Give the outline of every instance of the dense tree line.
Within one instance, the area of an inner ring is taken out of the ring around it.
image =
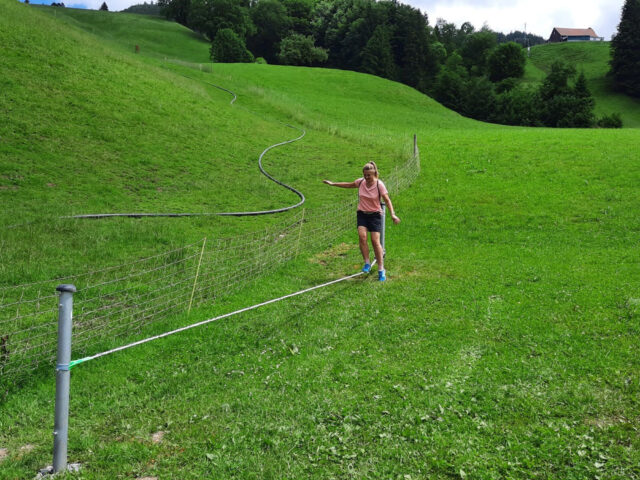
[[[533,34],[520,31],[515,31],[508,34],[496,32],[498,43],[512,42],[520,44],[522,47],[526,47],[538,45],[546,43],[546,41],[543,37]]]
[[[142,4],[133,5],[121,11],[123,12],[139,14],[152,15],[161,15],[160,5],[152,1],[148,4],[146,1]]]
[[[498,34],[485,27],[478,31],[468,21],[459,27],[439,18],[434,26],[430,26],[428,16],[416,8],[390,0],[160,0],[161,11],[168,17],[204,35],[212,42],[211,57],[215,62],[254,62],[329,67],[363,72],[402,82],[434,97],[442,103],[466,116],[480,120],[518,125],[591,126],[596,123],[593,117],[593,102],[583,77],[567,66],[555,66],[545,84],[539,90],[519,86],[517,79],[523,76],[526,59],[523,46],[539,43],[544,39],[521,32],[513,32],[507,35]]]

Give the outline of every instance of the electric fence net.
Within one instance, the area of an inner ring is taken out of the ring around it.
[[[170,318],[203,304],[211,304],[221,297],[237,291],[266,273],[305,252],[315,252],[326,248],[344,232],[353,228],[353,215],[356,205],[355,199],[334,205],[330,209],[298,210],[293,218],[264,230],[229,238],[208,239],[154,256],[91,272],[29,284],[0,288],[0,394],[40,369],[55,363],[57,348],[57,301],[56,286],[63,283],[74,284],[78,290],[74,296],[72,345],[74,356],[86,356],[142,337],[150,324],[158,325]],[[416,147],[410,159],[385,179],[389,192],[395,193],[408,187],[419,174],[420,164],[418,151]]]

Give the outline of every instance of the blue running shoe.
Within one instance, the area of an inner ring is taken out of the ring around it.
[[[371,265],[369,263],[365,263],[362,269],[362,272],[367,273],[369,273],[371,269]]]
[[[378,280],[381,281],[385,281],[386,279],[386,277],[385,270],[382,270],[378,271]]]

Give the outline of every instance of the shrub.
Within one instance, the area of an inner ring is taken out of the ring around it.
[[[316,64],[320,64],[326,62],[328,55],[326,50],[315,46],[314,41],[312,36],[306,36],[294,33],[283,39],[281,43],[278,58],[281,63],[288,65],[310,66]]]
[[[613,114],[603,116],[597,120],[597,126],[601,128],[622,128],[623,124],[622,119],[619,113],[611,113]]]
[[[253,55],[247,49],[242,39],[230,28],[225,28],[218,31],[212,43],[211,52],[211,57],[214,62],[225,63],[236,63],[234,62],[248,63],[253,62]]]

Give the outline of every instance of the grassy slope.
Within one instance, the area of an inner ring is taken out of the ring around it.
[[[596,100],[595,114],[599,116],[616,112],[621,115],[625,127],[640,128],[640,102],[626,95],[612,91],[609,80],[605,77],[609,70],[610,42],[576,42],[572,43],[551,44],[536,46],[531,49],[531,56],[528,60],[525,81],[535,83],[541,81],[549,70],[553,61],[560,59],[575,66],[580,71],[584,71],[590,89]]]
[[[169,54],[169,47],[152,50],[152,46],[135,56],[128,44],[136,37],[122,39],[115,34],[106,40],[86,33],[90,25],[77,29],[55,19],[63,14],[52,8],[30,9],[2,1],[1,39],[7,53],[0,58],[3,75],[0,108],[8,114],[0,126],[2,171],[0,194],[3,207],[0,224],[4,226],[34,222],[19,228],[3,230],[0,269],[0,283],[17,283],[63,275],[92,265],[128,261],[134,251],[139,256],[201,239],[205,235],[234,234],[239,223],[254,231],[271,219],[229,220],[216,218],[189,220],[178,223],[172,220],[89,222],[57,222],[51,217],[82,213],[135,211],[158,212],[200,212],[269,209],[296,203],[296,196],[265,179],[257,170],[257,155],[270,144],[297,137],[300,133],[270,119],[264,119],[242,108],[242,97],[235,108],[229,105],[230,95],[200,81],[194,82],[181,75],[199,76],[209,83],[229,84],[228,78],[160,62],[153,58]],[[350,142],[327,131],[313,131],[300,143],[268,153],[264,167],[276,176],[303,189],[310,198],[308,206],[318,206],[314,192],[326,192],[318,182],[318,164],[326,174],[339,171],[344,163],[334,152],[341,151],[360,165],[372,150],[366,145]],[[169,31],[164,40],[153,45],[178,45],[202,53],[203,44],[166,21]],[[158,20],[133,15],[93,12],[98,26],[104,26],[103,17],[121,18],[124,26],[115,30],[137,29],[140,22],[157,27]],[[389,166],[400,160],[403,153],[385,146],[376,155],[387,157]],[[71,252],[62,248],[72,237]],[[194,53],[186,59],[200,58]],[[324,148],[331,143],[335,151]]]
[[[144,477],[173,478],[404,478],[638,478],[640,377],[637,353],[640,277],[637,247],[640,173],[636,130],[597,131],[502,128],[464,120],[403,87],[350,73],[256,66],[217,65],[214,75],[246,94],[251,106],[274,118],[291,118],[336,133],[328,139],[314,129],[319,138],[311,173],[353,177],[362,158],[345,168],[323,164],[333,155],[348,163],[355,144],[393,153],[402,149],[406,132],[418,132],[424,169],[417,186],[393,200],[404,223],[388,232],[390,282],[381,285],[369,279],[334,288],[79,367],[73,374],[70,459],[85,464],[84,478]],[[26,478],[50,459],[52,381],[43,381],[10,397],[2,407],[0,445],[9,449],[0,478]],[[352,245],[295,262],[248,291],[195,316],[211,315],[352,272],[360,262]],[[165,432],[161,443],[151,441],[157,431]],[[349,192],[330,190],[337,198]]]
[[[200,63],[210,61],[209,54],[210,44],[201,36],[183,26],[160,17],[123,13],[114,14],[110,12],[105,12],[81,9],[66,8],[62,9],[33,5],[37,9],[71,25],[98,36],[102,42],[106,41],[113,45],[117,45],[131,52],[135,51],[135,46],[138,45],[141,54],[158,58],[179,58],[184,61]]]

